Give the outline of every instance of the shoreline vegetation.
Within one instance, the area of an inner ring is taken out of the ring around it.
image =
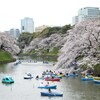
[[[22,56],[31,56],[32,59],[35,59],[40,60],[42,58],[43,61],[57,61],[58,54],[57,56],[58,52],[54,52],[50,53],[46,52],[44,53],[41,54],[43,55],[38,55],[34,53],[30,54],[32,53],[28,54],[24,55],[26,54],[23,54],[19,55]],[[9,52],[2,50],[0,50],[0,64],[3,64],[13,62],[17,60],[14,58],[13,57]],[[100,64],[96,64],[94,67],[94,71],[93,69],[90,69],[94,74],[95,76],[99,76],[100,78]],[[85,70],[89,69],[89,66],[85,65],[81,66],[83,69],[84,70]],[[50,54],[51,54],[51,55],[50,56]]]
[[[2,50],[0,50],[0,64],[9,63],[9,62],[13,62],[17,59],[13,58],[13,57],[9,52]]]
[[[59,49],[55,47],[55,49],[54,47],[52,51],[49,51],[49,49],[45,50],[41,49],[43,50],[33,50],[30,52],[25,53],[21,53],[20,56],[31,56],[32,59],[38,59],[42,58],[42,60],[53,61],[57,61]]]

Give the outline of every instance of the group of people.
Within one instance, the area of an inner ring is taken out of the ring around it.
[[[48,91],[50,94],[52,92],[50,88],[49,87]],[[46,86],[49,86],[49,83],[48,80]],[[41,85],[43,85],[43,82],[41,82]]]

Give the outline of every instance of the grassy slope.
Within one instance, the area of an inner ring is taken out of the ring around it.
[[[0,50],[0,62],[9,62],[13,60],[14,60],[11,54],[6,51],[2,50]]]

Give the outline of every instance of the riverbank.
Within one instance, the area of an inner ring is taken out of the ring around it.
[[[9,52],[2,50],[0,50],[0,64],[12,62],[16,60],[14,57],[13,59],[13,57]]]

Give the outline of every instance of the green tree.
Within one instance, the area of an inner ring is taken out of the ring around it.
[[[40,35],[39,33],[37,37],[42,37],[43,38],[48,37],[53,34],[58,33],[58,31],[62,28],[60,27],[47,27],[49,28],[45,28],[41,33],[40,31]]]
[[[69,30],[72,28],[70,24],[68,25],[63,26],[59,32],[63,34],[64,34]]]
[[[26,32],[24,33],[23,33],[20,35],[18,40],[20,48],[24,48],[26,44],[27,45],[30,45],[28,44],[32,41],[33,37],[33,34],[31,33]]]
[[[93,72],[95,76],[99,76],[100,78],[100,62],[98,65],[97,63],[94,67],[94,68]]]

